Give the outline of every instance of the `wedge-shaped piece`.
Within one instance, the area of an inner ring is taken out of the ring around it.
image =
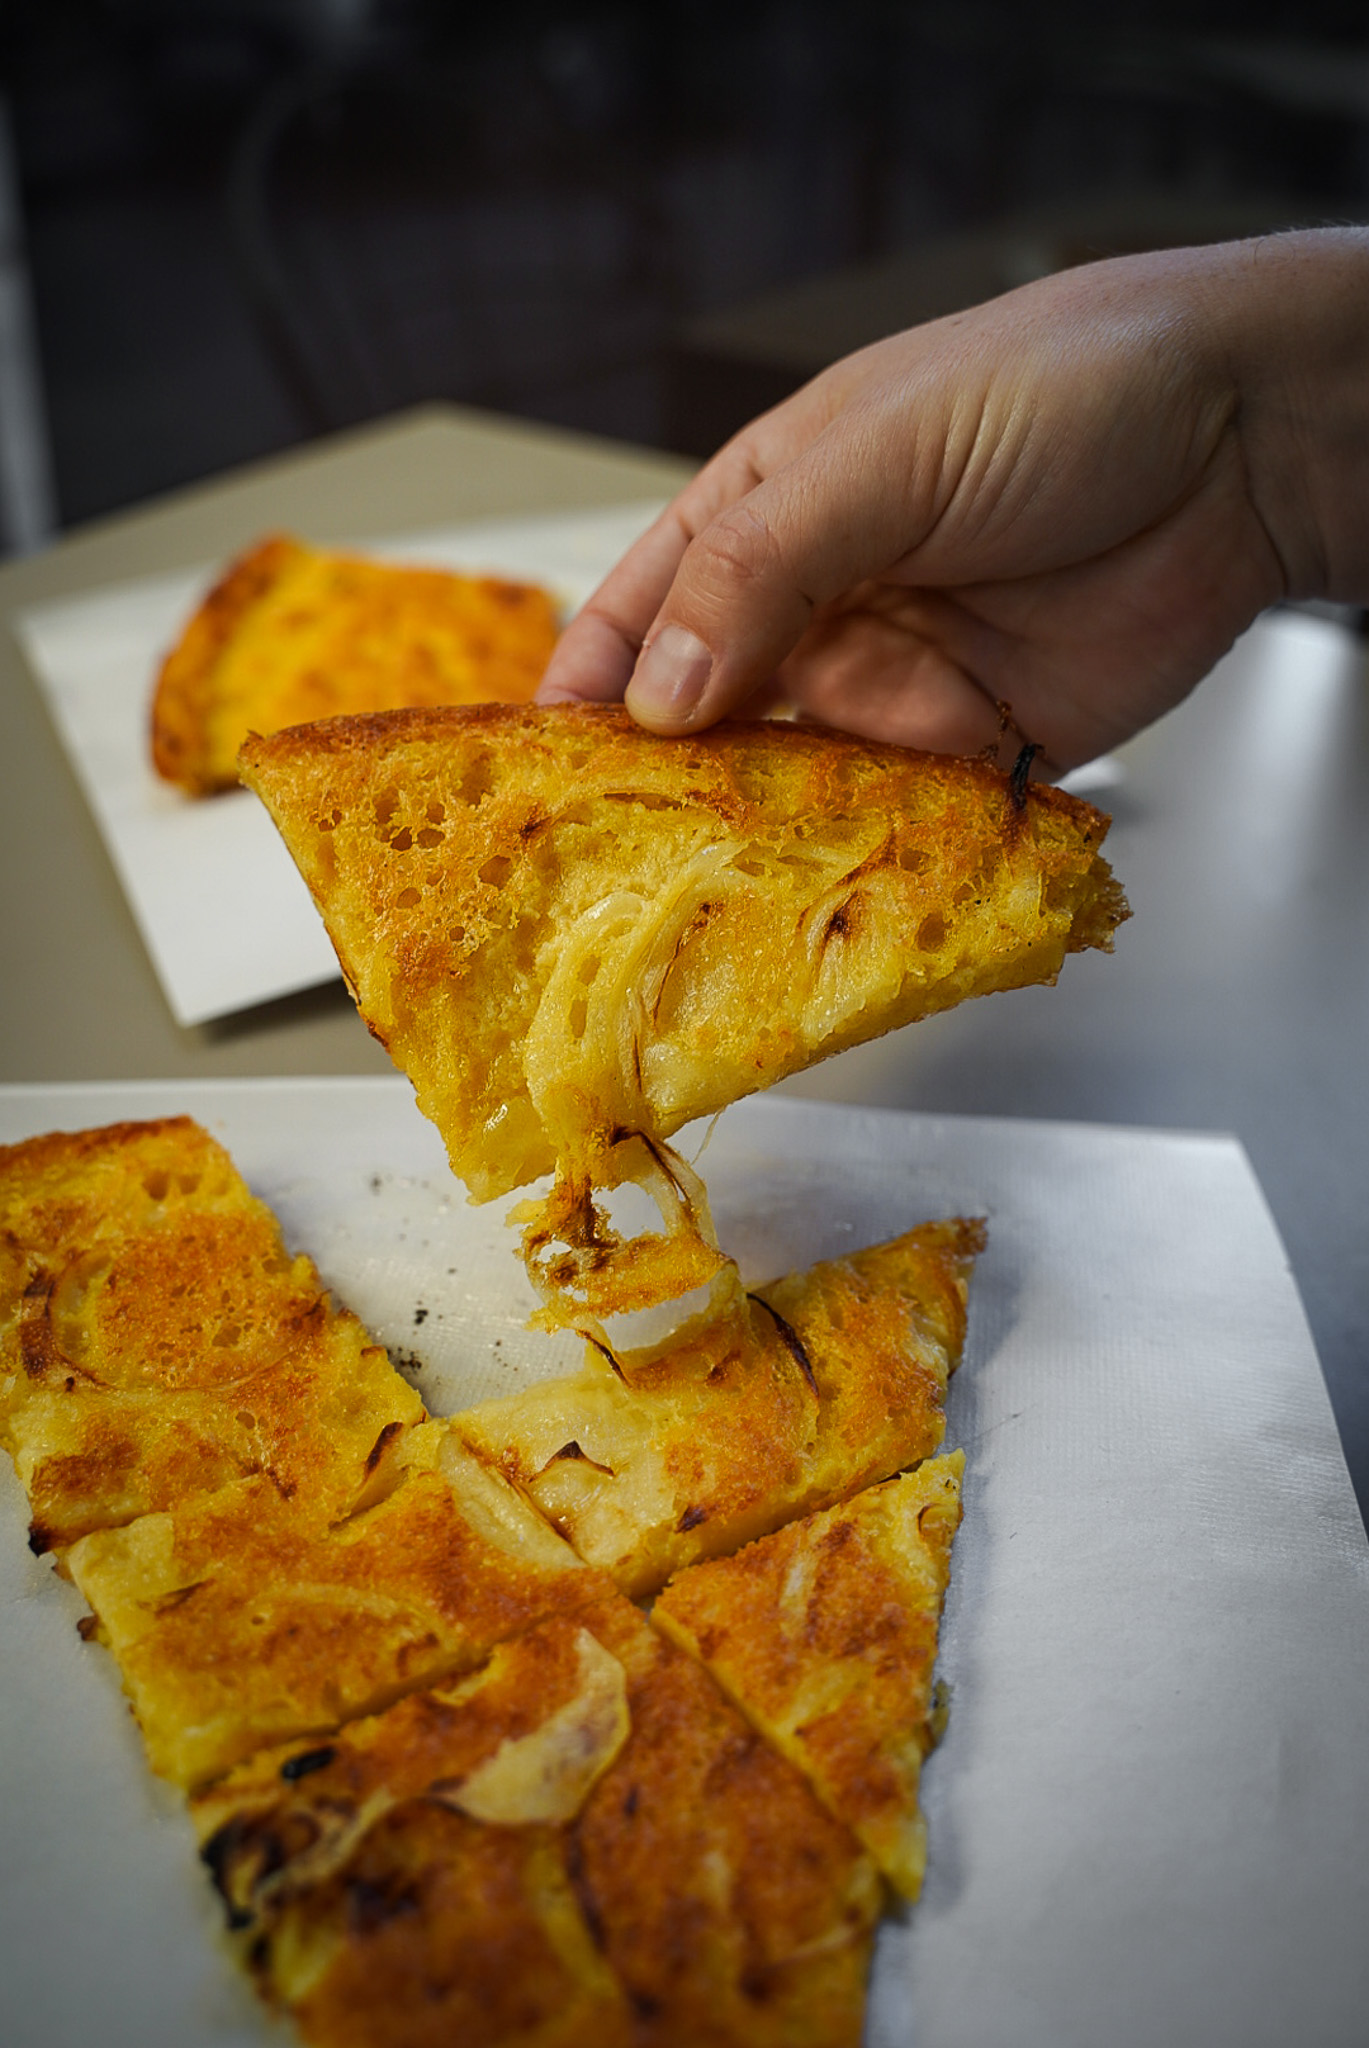
[[[925,755],[787,724],[723,725],[695,738],[664,740],[645,734],[618,708],[489,706],[326,722],[246,744],[242,778],[262,796],[314,894],[366,1022],[413,1080],[420,1105],[442,1131],[454,1171],[484,1201],[555,1169],[573,1186],[588,1175],[613,1185],[610,1154],[632,1132],[656,1140],[834,1052],[977,994],[1054,979],[1068,951],[1107,946],[1126,905],[1099,851],[1108,820],[1053,787],[1021,786],[982,762]]]
[[[94,1611],[98,1636],[116,1656],[155,1770],[185,1786],[200,1785],[262,1746],[327,1732],[343,1721],[380,1709],[405,1692],[484,1662],[493,1645],[551,1614],[572,1610],[604,1586],[509,1486],[470,1457],[435,1423],[411,1431],[398,1460],[405,1470],[388,1496],[336,1526],[309,1515],[258,1476],[187,1507],[83,1538],[66,1555],[71,1574]]]
[[[377,1718],[349,1725],[323,1745],[258,1754],[193,1803],[204,1852],[265,1991],[319,2048],[414,2048],[453,2041],[694,2047],[839,2048],[859,2041],[871,1928],[880,1902],[874,1866],[847,1831],[826,1814],[798,1775],[755,1736],[702,1670],[652,1631],[628,1602],[609,1594],[502,1647],[474,1679],[408,1697]],[[498,1774],[506,1795],[477,1823]]]
[[[483,1822],[504,1826],[559,1825],[573,1818],[629,1736],[626,1675],[621,1662],[585,1624],[604,1603],[591,1600],[586,1610],[544,1621],[495,1648],[487,1663],[472,1675],[408,1694],[379,1715],[348,1722],[322,1744],[278,1746],[259,1752],[191,1800],[191,1809],[204,1856],[235,1928],[257,1928],[273,1920],[284,1900],[337,1873],[368,1828],[399,1804],[429,1798]]]
[[[955,1452],[868,1490],[842,1505],[796,1522],[736,1553],[685,1571],[657,1598],[651,1618],[667,1635],[700,1658],[753,1725],[806,1775],[829,1810],[853,1829],[903,1896],[918,1896],[926,1862],[926,1834],[918,1802],[921,1762],[936,1740],[933,1670],[952,1541],[959,1522],[963,1452]]]
[[[491,698],[523,701],[532,696],[559,630],[552,597],[537,586],[393,564],[311,548],[290,537],[274,536],[260,541],[229,568],[193,614],[160,671],[152,708],[152,753],[158,773],[197,796],[236,786],[236,752],[249,731],[266,732],[325,716],[402,706],[467,704]]]
[[[546,1827],[493,1827],[476,1822],[439,1800],[417,1799],[391,1809],[366,1831],[336,1871],[315,1885],[285,1896],[251,1951],[260,1988],[270,2003],[287,2011],[311,2048],[580,2048],[631,2048],[637,2040],[626,1999],[585,1922],[558,1832]]]
[[[568,2048],[607,2048],[630,2039],[628,2007],[586,1924],[566,1864],[565,1828],[628,1738],[627,1675],[618,1658],[577,1618],[549,1620],[496,1649],[486,1667],[468,1679],[407,1696],[380,1716],[350,1723],[322,1745],[261,1751],[191,1803],[203,1851],[265,1998],[290,2012],[306,2039],[324,2048],[421,2048],[421,2044],[534,2042]]]
[[[963,1344],[969,1274],[983,1239],[982,1224],[959,1220],[923,1226],[894,1241],[780,1280],[749,1299],[744,1317],[702,1321],[625,1382],[592,1347],[583,1373],[461,1412],[449,1424],[462,1442],[516,1485],[591,1564],[604,1568],[631,1595],[649,1594],[683,1566],[727,1551],[933,1453],[942,1441],[944,1391]]]
[[[569,1861],[586,1914],[637,2015],[641,2048],[857,2048],[861,2036],[871,1932],[881,1899],[874,1865],[849,1832],[823,1809],[799,1774],[754,1734],[704,1671],[624,1606],[612,1635],[597,1616],[589,1621],[626,1667],[631,1730],[628,1742],[569,1827]]]
[[[0,1429],[33,1505],[33,1547],[60,1548],[88,1532],[173,1507],[258,1472],[323,1516],[343,1515],[357,1502],[409,1426],[423,1419],[422,1403],[353,1316],[334,1308],[309,1258],[288,1255],[271,1211],[251,1196],[222,1147],[187,1118],[45,1136],[0,1149]]]

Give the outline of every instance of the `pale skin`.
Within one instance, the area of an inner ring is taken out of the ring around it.
[[[1181,701],[1263,608],[1290,597],[1369,601],[1369,230],[1337,228],[1100,263],[1045,279],[966,312],[899,334],[841,361],[742,431],[699,473],[603,583],[564,635],[538,695],[542,703],[622,700],[644,728],[674,736],[786,702],[805,716],[872,737],[947,752],[1037,744],[1041,770],[1059,773],[1114,746]]]

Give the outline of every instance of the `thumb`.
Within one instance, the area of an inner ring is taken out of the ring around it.
[[[627,707],[641,725],[665,735],[700,729],[729,714],[769,680],[802,639],[819,609],[866,579],[881,574],[921,540],[927,519],[910,507],[906,482],[890,478],[887,440],[876,431],[876,419],[846,412],[795,458],[717,514],[691,541],[645,639],[626,693]]]

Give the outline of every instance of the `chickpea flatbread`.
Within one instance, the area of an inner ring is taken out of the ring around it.
[[[334,1306],[215,1142],[185,1118],[40,1138],[0,1151],[0,1419],[36,1508],[35,1539],[91,1604],[80,1633],[113,1652],[153,1768],[186,1791],[202,1851],[260,1993],[315,2048],[443,2048],[454,2039],[495,2048],[858,2048],[882,1869],[906,1891],[936,1623],[909,1590],[911,1543],[874,1527],[872,1502],[933,1498],[950,1542],[944,1458],[825,1515],[811,1511],[936,1450],[983,1225],[955,1219],[772,1283],[640,1354],[595,1350],[585,1374],[434,1421],[357,1322]],[[809,1661],[786,1692],[789,1612],[718,1630],[768,1587],[767,1544],[832,1564],[826,1589],[801,1588]],[[861,1664],[872,1598],[909,1619],[887,1660],[913,1685],[914,1708],[890,1709],[890,1671]],[[825,1682],[844,1703],[848,1745],[827,1741],[805,1706]],[[650,1620],[632,1603],[684,1568]],[[735,1558],[696,1564],[789,1522]]]
[[[32,1504],[34,1549],[61,1549],[81,1536],[168,1509],[257,1473],[322,1515],[345,1513],[376,1480],[404,1432],[423,1417],[423,1404],[351,1314],[334,1306],[310,1259],[286,1252],[275,1217],[249,1192],[223,1148],[187,1117],[55,1134],[0,1148],[0,1441],[10,1450]]]
[[[158,774],[196,797],[237,786],[236,755],[248,732],[269,732],[317,718],[405,705],[465,704],[492,699],[523,701],[532,696],[555,643],[559,626],[552,596],[536,585],[394,564],[307,546],[281,534],[260,541],[232,564],[195,611],[160,669],[151,712],[152,756]]]
[[[699,1183],[665,1143],[682,1126],[847,1047],[980,994],[1054,980],[1068,952],[1110,945],[1127,905],[1100,851],[1107,818],[1060,791],[1005,775],[981,761],[921,754],[796,725],[726,723],[693,738],[665,740],[643,733],[619,707],[486,706],[327,721],[245,744],[241,775],[263,798],[316,900],[364,1020],[412,1080],[420,1106],[442,1133],[453,1170],[482,1202],[554,1172],[552,1195],[523,1211],[525,1259],[544,1300],[543,1320],[602,1335],[604,1318],[717,1281],[724,1271]],[[628,1180],[646,1186],[667,1226],[623,1243],[594,1196]]]
[[[348,1723],[321,1745],[262,1750],[191,1802],[201,1848],[261,1994],[320,2048],[448,2048],[448,2043],[536,2042],[545,2048],[626,2048],[632,2037],[630,2008],[584,1917],[567,1862],[565,1828],[628,1740],[627,1674],[618,1659],[577,1619],[559,1617],[497,1648],[486,1667],[466,1679],[408,1695],[381,1715]]]
[[[459,1412],[449,1427],[472,1452],[514,1484],[585,1558],[634,1596],[648,1596],[684,1566],[727,1551],[932,1454],[943,1440],[945,1390],[963,1347],[969,1277],[984,1234],[977,1221],[925,1225],[888,1244],[819,1265],[758,1290],[735,1317],[703,1316],[627,1377],[592,1346],[583,1372]]]
[[[702,1668],[624,1606],[605,1613],[619,1624],[602,1636],[627,1669],[631,1736],[570,1827],[572,1866],[585,1910],[637,2014],[641,2048],[857,2048],[863,2033],[866,1977],[882,1889],[872,1859],[814,1797],[804,1779],[751,1729]]]
[[[400,1483],[374,1504],[335,1524],[303,1512],[261,1477],[221,1489],[198,1503],[80,1539],[66,1554],[67,1568],[96,1615],[95,1634],[116,1657],[154,1769],[184,1787],[201,1785],[262,1746],[325,1733],[347,1719],[376,1711],[413,1688],[476,1667],[495,1644],[548,1615],[576,1608],[604,1584],[507,1484],[477,1463],[433,1423],[414,1432],[402,1454]]]
[[[738,1552],[682,1572],[654,1602],[653,1622],[702,1661],[755,1727],[808,1778],[828,1809],[850,1826],[903,1897],[917,1897],[926,1867],[926,1831],[917,1799],[922,1762],[936,1741],[938,1712],[933,1680],[941,1608],[949,1577],[951,1544],[959,1522],[963,1453],[957,1451],[865,1491],[839,1506],[791,1524]]]

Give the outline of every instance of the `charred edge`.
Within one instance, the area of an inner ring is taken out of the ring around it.
[[[391,1883],[376,1884],[355,1876],[347,1881],[345,1887],[347,1920],[351,1932],[364,1936],[375,1932],[390,1922],[420,1909],[420,1899],[415,1889]]]
[[[202,1846],[199,1853],[224,1904],[229,1928],[233,1931],[240,1931],[252,1924],[254,1916],[251,1911],[236,1904],[230,1895],[229,1883],[233,1861],[239,1853],[253,1838],[255,1831],[250,1823],[238,1815],[227,1820]]]
[[[398,1420],[390,1422],[383,1426],[365,1461],[365,1469],[368,1474],[374,1472],[389,1445],[403,1429],[403,1424]]]
[[[1015,811],[1020,813],[1025,809],[1028,780],[1033,760],[1042,750],[1035,742],[1022,745],[1010,772],[1009,783],[1010,798]]]
[[[606,1931],[599,1904],[585,1870],[583,1848],[578,1823],[572,1825],[566,1841],[565,1854],[565,1867],[588,1932],[595,1947],[601,1954],[606,1953]]]
[[[327,1768],[335,1759],[337,1752],[334,1746],[324,1745],[287,1759],[281,1764],[279,1774],[282,1779],[292,1783],[315,1772]]]
[[[758,1294],[748,1293],[747,1299],[757,1304],[772,1318],[778,1333],[803,1373],[808,1384],[816,1398],[819,1394],[818,1384],[807,1352],[796,1330],[771,1304]]]
[[[707,1509],[693,1504],[684,1511],[676,1525],[677,1533],[687,1533],[707,1520]]]
[[[629,1384],[616,1356],[608,1345],[588,1332],[580,1331],[581,1337],[604,1357],[618,1378],[625,1385]]]
[[[654,1141],[643,1131],[625,1125],[615,1125],[609,1135],[609,1148],[613,1149],[637,1139],[661,1170],[678,1190],[678,1183],[667,1161]],[[641,1079],[640,1064],[640,1044],[634,1036],[633,1047],[638,1083]]]
[[[43,1556],[52,1548],[56,1539],[54,1532],[36,1521],[31,1523],[28,1535],[28,1545],[34,1556]]]
[[[552,1454],[542,1469],[544,1473],[554,1464],[560,1461],[576,1461],[583,1462],[608,1476],[614,1476],[614,1468],[590,1457],[574,1439]]]
[[[744,1969],[739,1981],[742,1994],[754,2004],[764,2004],[772,1998],[775,1986],[773,1971],[760,1963],[754,1963]]]
[[[824,959],[829,945],[834,941],[850,935],[855,923],[853,912],[857,892],[853,890],[844,901],[831,912],[823,928],[819,942],[819,958]]]
[[[99,1625],[96,1615],[88,1614],[78,1620],[76,1626],[78,1634],[83,1641],[89,1642],[97,1637]]]

